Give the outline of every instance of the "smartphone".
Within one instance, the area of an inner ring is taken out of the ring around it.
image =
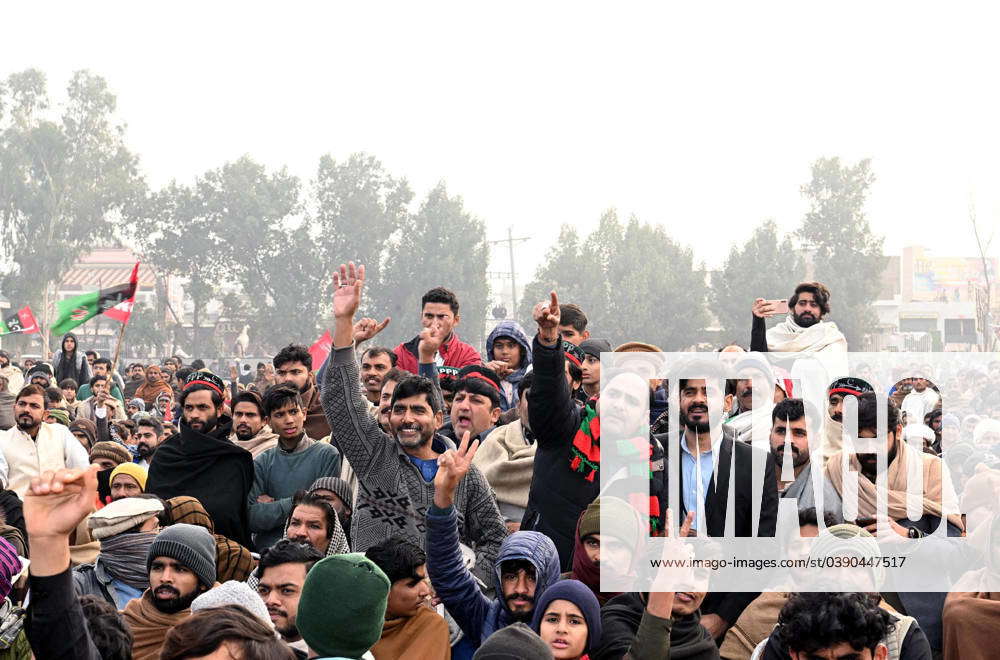
[[[789,313],[788,303],[787,299],[773,299],[766,301],[773,311],[768,315],[771,316],[784,315]]]

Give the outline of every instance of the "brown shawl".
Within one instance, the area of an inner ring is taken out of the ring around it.
[[[450,660],[451,656],[448,625],[442,617],[428,607],[421,607],[416,615],[409,617],[394,618],[385,621],[381,638],[371,649],[371,654],[376,658],[423,658],[437,660]]]
[[[990,660],[996,657],[995,633],[1000,623],[1000,592],[989,591],[990,586],[1000,582],[1000,564],[993,541],[993,528],[1000,524],[995,517],[990,524],[979,526],[969,537],[970,544],[982,550],[986,564],[985,568],[965,573],[955,584],[946,599],[942,614],[943,628],[943,660]]]
[[[150,591],[146,590],[141,597],[128,602],[123,612],[123,617],[131,630],[134,638],[132,650],[132,660],[159,660],[160,652],[166,636],[172,627],[181,623],[190,616],[190,608],[174,614],[163,614],[156,609],[151,599]]]
[[[944,493],[941,458],[913,450],[906,442],[896,440],[897,451],[895,459],[889,466],[886,482],[888,490],[886,498],[888,514],[894,520],[907,519],[907,476],[910,464],[917,461],[915,468],[922,472],[923,495],[922,500],[922,513],[942,517],[942,497],[949,501],[953,510],[958,510],[958,501],[949,483],[948,493]],[[850,456],[849,460],[857,476],[858,488],[858,515],[862,517],[875,517],[877,497],[875,484],[861,474],[861,465],[855,456]],[[843,451],[831,455],[825,466],[825,473],[843,500],[844,496]],[[947,516],[949,522],[964,530],[964,524],[959,513],[952,513]]]
[[[155,405],[156,397],[162,393],[168,393],[172,394],[172,389],[169,384],[162,380],[157,383],[151,384],[147,381],[143,382],[136,390],[135,397],[143,399],[146,404],[147,410],[151,410]]]

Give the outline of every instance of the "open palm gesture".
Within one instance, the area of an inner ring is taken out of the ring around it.
[[[364,283],[365,269],[364,265],[355,266],[353,261],[346,265],[342,264],[333,276],[334,291],[333,296],[333,308],[335,318],[345,318],[352,319],[359,306],[361,298],[361,291]]]

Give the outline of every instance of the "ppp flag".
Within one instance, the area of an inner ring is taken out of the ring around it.
[[[314,343],[308,350],[312,358],[313,369],[318,370],[326,360],[332,349],[332,335],[328,329],[325,334]]]
[[[22,333],[29,334],[39,332],[39,327],[28,305],[13,314],[5,318],[0,319],[0,335],[15,333]]]
[[[137,286],[138,262],[134,266],[129,282],[59,301],[56,306],[57,318],[50,328],[52,333],[61,335],[84,323],[99,314],[104,314],[123,323],[129,320]]]

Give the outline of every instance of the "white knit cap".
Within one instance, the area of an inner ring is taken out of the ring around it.
[[[273,629],[274,625],[262,598],[244,582],[231,580],[209,590],[199,596],[192,602],[191,607],[192,612],[230,605],[240,605],[249,611],[269,628]]]

